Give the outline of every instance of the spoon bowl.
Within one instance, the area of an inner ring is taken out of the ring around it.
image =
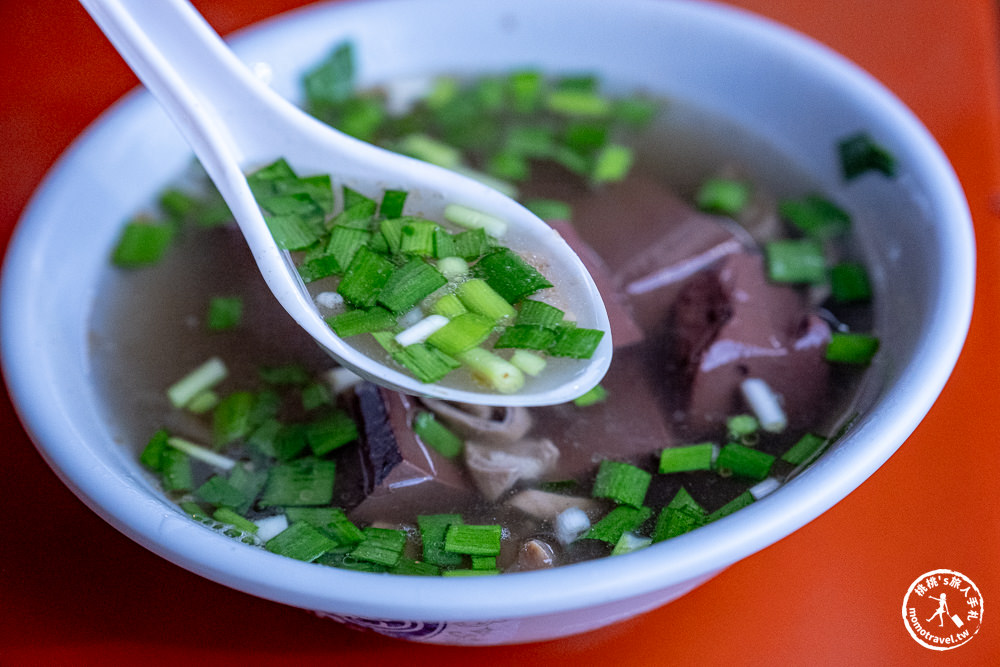
[[[608,316],[595,283],[578,257],[558,233],[518,203],[475,179],[356,140],[306,114],[262,83],[239,60],[187,0],[79,0],[177,126],[231,210],[267,284],[286,311],[337,361],[366,379],[398,391],[473,404],[496,405],[547,405],[568,402],[598,384],[610,365],[612,346]],[[440,221],[445,204],[461,204],[508,222],[504,243],[514,251],[544,258],[547,276],[551,278],[580,325],[606,332],[592,358],[551,364],[541,376],[527,378],[523,390],[505,395],[485,387],[426,384],[365,354],[336,335],[321,317],[288,252],[277,247],[247,183],[245,174],[283,157],[301,174],[332,173],[335,193],[343,184],[372,197],[388,189],[408,190],[407,209]]]

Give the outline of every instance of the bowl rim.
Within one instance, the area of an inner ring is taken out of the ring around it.
[[[0,284],[0,331],[3,372],[14,407],[45,460],[78,497],[113,526],[150,550],[187,569],[244,592],[304,608],[334,613],[431,621],[501,619],[562,612],[618,601],[714,573],[788,535],[839,502],[884,463],[918,425],[947,381],[962,348],[971,317],[975,258],[971,218],[958,180],[940,148],[916,117],[888,90],[860,68],[814,40],[752,13],[716,3],[684,0],[625,0],[628,10],[712,22],[779,46],[864,99],[891,121],[920,159],[916,166],[923,181],[937,184],[928,197],[953,223],[941,252],[943,273],[950,281],[947,290],[938,285],[935,319],[914,355],[921,360],[902,370],[898,383],[879,400],[898,413],[895,420],[862,418],[836,451],[783,486],[779,491],[730,516],[663,544],[616,558],[583,562],[546,571],[456,580],[357,573],[303,563],[239,544],[200,526],[122,481],[107,463],[85,458],[86,449],[59,445],[80,436],[67,414],[54,417],[38,398],[51,391],[25,362],[32,333],[23,326],[30,305],[16,296],[27,278],[37,273],[29,251],[42,223],[45,198],[54,196],[83,154],[94,149],[95,137],[122,119],[149,113],[154,104],[144,91],[133,91],[94,121],[59,159],[32,198],[11,238]],[[332,12],[399,12],[411,5],[455,9],[448,0],[378,0],[364,3],[322,3],[295,10],[247,28],[232,37],[235,49],[278,26],[290,26]],[[504,9],[529,14],[541,0],[511,0]],[[598,0],[576,0],[578,11],[607,11],[609,3]],[[462,4],[469,11],[490,6],[489,0],[471,0]],[[623,2],[616,0],[615,11],[623,11]]]

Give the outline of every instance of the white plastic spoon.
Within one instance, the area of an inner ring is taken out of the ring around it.
[[[610,363],[612,346],[608,316],[595,284],[577,256],[554,230],[514,201],[476,181],[440,168],[389,152],[339,133],[303,112],[256,79],[187,0],[80,0],[100,28],[173,120],[229,206],[271,291],[290,315],[339,362],[369,380],[402,392],[476,404],[501,405],[543,405],[567,402],[599,383]],[[362,353],[335,335],[321,317],[286,251],[278,249],[245,180],[245,173],[284,157],[299,174],[332,174],[336,183],[344,183],[373,197],[390,188],[410,191],[406,206],[438,221],[446,203],[461,204],[507,221],[506,246],[545,259],[544,273],[553,281],[581,325],[607,332],[591,360],[554,360],[539,377],[529,377],[522,390],[508,395],[471,385],[462,389],[423,383]]]

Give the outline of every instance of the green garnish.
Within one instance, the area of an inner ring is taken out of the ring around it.
[[[715,468],[720,474],[751,479],[759,481],[767,477],[776,457],[764,452],[735,443],[728,443],[722,447],[715,462]]]
[[[600,403],[606,400],[608,395],[607,391],[602,385],[598,384],[593,387],[585,393],[573,400],[574,405],[578,407],[586,407]]]
[[[268,478],[259,505],[263,507],[278,506],[316,506],[329,504],[333,497],[333,486],[336,466],[334,462],[307,457],[284,463],[277,463],[268,470]]]
[[[697,444],[666,448],[662,450],[659,461],[658,472],[662,474],[700,470],[710,470],[718,447],[713,443],[708,442]]]
[[[608,498],[620,504],[641,507],[652,479],[651,473],[628,463],[609,460],[603,460],[599,467],[591,494],[594,498]]]
[[[112,263],[116,266],[123,268],[137,268],[157,263],[163,256],[174,236],[174,228],[169,225],[137,220],[126,224],[112,255]]]
[[[448,458],[453,458],[460,454],[464,445],[463,440],[456,435],[449,429],[438,421],[431,412],[421,411],[414,417],[412,427],[415,434],[426,444]]]
[[[821,244],[810,238],[803,239],[782,239],[766,242],[765,247],[768,276],[772,281],[782,283],[813,284],[824,283],[827,273],[825,256]]]
[[[306,522],[299,522],[292,524],[286,529],[265,543],[265,548],[270,552],[310,563],[337,546],[334,541]]]
[[[511,250],[501,247],[481,258],[473,268],[473,274],[480,278],[511,304],[516,304],[526,297],[542,289],[552,287],[551,283],[539,272]]]
[[[736,216],[743,210],[749,201],[751,192],[750,185],[746,182],[725,178],[711,178],[702,183],[696,195],[695,201],[698,208],[706,212],[731,216]]]
[[[444,548],[446,552],[474,556],[495,556],[500,553],[502,533],[502,527],[498,525],[474,525],[459,523],[453,523],[448,526],[445,536]]]
[[[878,338],[869,334],[855,333],[832,332],[830,341],[827,347],[825,357],[827,361],[839,363],[858,365],[868,365],[879,348],[880,342]]]
[[[851,221],[849,214],[832,202],[824,197],[817,195],[809,195],[799,199],[790,199],[781,201],[778,208],[780,216],[804,234],[811,237],[821,239],[831,238],[845,234],[850,229]]]
[[[868,302],[872,296],[872,291],[867,272],[862,264],[851,262],[841,262],[832,267],[830,277],[832,296],[838,303]]]
[[[421,536],[423,561],[442,567],[454,567],[460,565],[463,560],[461,554],[445,551],[445,539],[450,525],[463,523],[461,515],[455,514],[436,514],[434,515],[418,515],[417,521]]]
[[[603,541],[613,545],[617,543],[625,532],[636,530],[640,525],[648,519],[652,511],[646,507],[634,507],[627,505],[618,505],[582,535],[580,539],[593,539]]]
[[[861,132],[845,138],[838,143],[838,149],[843,173],[845,180],[852,180],[868,171],[877,171],[888,177],[893,177],[896,173],[896,160],[885,148],[875,142],[867,132]]]
[[[799,465],[810,459],[830,441],[826,438],[812,433],[806,433],[789,449],[781,456],[781,460],[792,465]]]

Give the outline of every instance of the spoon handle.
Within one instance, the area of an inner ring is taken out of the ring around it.
[[[225,198],[230,202],[229,194],[247,195],[245,180],[237,165],[242,163],[238,137],[233,137],[226,123],[218,121],[232,115],[239,115],[264,91],[271,92],[259,83],[187,0],[79,0],[142,82],[162,105]]]

